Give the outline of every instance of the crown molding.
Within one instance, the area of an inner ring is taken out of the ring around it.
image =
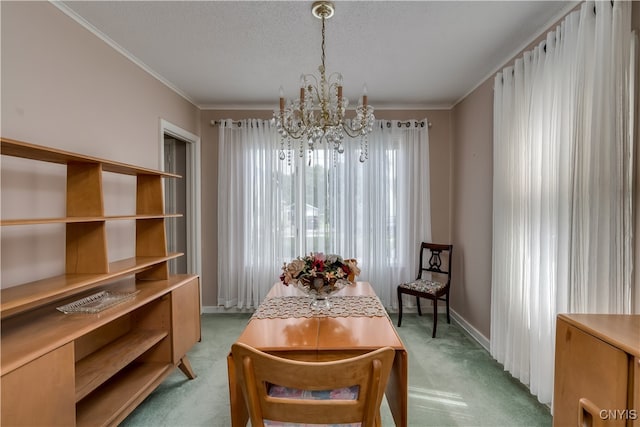
[[[156,79],[168,88],[195,106],[198,107],[197,103],[190,97],[148,66],[143,62],[95,27],[67,6],[64,2],[57,0],[48,0],[48,1],[66,15],[75,21],[94,35],[103,41],[112,48],[139,67],[147,73]]]
[[[519,56],[527,47],[542,35],[550,31],[553,25],[562,19],[575,8],[578,4],[582,3],[582,0],[572,0],[567,2],[567,6],[558,13],[545,24],[540,31],[508,55],[488,74],[462,96],[452,104],[451,108],[455,107],[472,93],[480,86],[502,69],[509,63]]]
[[[272,104],[206,104],[196,105],[202,110],[218,110],[241,111],[275,111],[278,107],[275,102]],[[377,104],[375,107],[375,111],[396,110],[423,110],[427,111],[438,110],[451,110],[454,106],[451,104]],[[346,111],[353,110],[353,107],[347,109]]]
[[[239,104],[235,103],[225,104],[201,104],[197,102],[147,65],[132,54],[79,15],[62,1],[58,0],[47,0],[53,5],[62,12],[105,43],[167,87],[193,105],[201,110],[260,111],[277,109],[277,103],[259,104]],[[483,82],[486,78],[465,95],[454,103],[438,103],[434,104],[424,103],[405,104],[401,103],[377,104],[375,106],[376,110],[450,110]]]

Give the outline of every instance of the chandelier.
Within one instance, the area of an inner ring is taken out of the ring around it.
[[[366,86],[363,87],[363,94],[355,110],[355,117],[348,119],[345,115],[349,102],[343,95],[343,79],[341,73],[332,73],[327,77],[325,66],[325,21],[333,16],[335,10],[332,1],[315,1],[312,6],[312,15],[322,20],[322,49],[321,64],[318,69],[320,74],[319,78],[312,74],[302,74],[300,78],[300,92],[299,99],[285,101],[283,88],[280,86],[279,111],[273,111],[277,129],[281,136],[281,143],[279,157],[282,161],[286,158],[285,147],[290,156],[292,149],[291,140],[300,140],[300,156],[303,156],[305,141],[310,157],[317,144],[325,142],[338,153],[343,153],[345,134],[352,138],[360,137],[360,162],[364,162],[368,157],[368,143],[367,136],[372,130],[375,119],[372,106],[368,104]]]

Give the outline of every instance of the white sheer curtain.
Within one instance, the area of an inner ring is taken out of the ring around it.
[[[630,29],[631,2],[606,2],[585,2],[580,10],[572,13],[535,48],[496,75],[494,98],[493,264],[491,326],[491,353],[512,374],[526,384],[542,403],[552,401],[555,327],[555,316],[561,312],[631,313],[633,138],[633,102],[635,67],[635,38]]]
[[[417,268],[417,249],[420,242],[431,238],[430,216],[428,127],[426,119],[418,122],[378,121],[367,145],[369,159],[364,163],[359,163],[360,149],[359,141],[347,141],[345,154],[338,154],[322,145],[312,152],[294,147],[294,151],[284,162],[277,157],[280,143],[275,127],[269,121],[247,120],[235,123],[228,120],[221,123],[219,131],[219,215],[218,226],[219,246],[218,303],[227,307],[256,307],[279,276],[282,263],[310,252],[334,253],[357,258],[362,271],[359,280],[370,282],[385,305],[396,307],[395,285],[414,276]]]
[[[286,216],[290,211],[288,201],[292,200],[294,187],[283,185],[293,174],[293,168],[285,162],[278,161],[277,154],[278,138],[273,125],[268,121],[252,119],[235,123],[231,120],[224,120],[219,127],[218,222],[218,301],[221,306],[243,308],[254,307],[267,293],[270,285],[278,279],[282,261],[290,256],[289,246],[280,242],[290,243],[293,231]]]

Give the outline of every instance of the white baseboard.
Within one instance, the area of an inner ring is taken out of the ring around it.
[[[461,327],[484,348],[488,351],[490,351],[490,340],[470,324],[461,316],[452,309],[450,307],[450,314],[454,321]],[[445,303],[439,301],[438,306],[438,313],[441,314],[446,313],[446,307]],[[417,306],[411,307],[403,307],[403,313],[417,313]],[[387,310],[391,313],[397,313],[397,310]],[[422,310],[424,316],[425,310],[423,305]],[[430,307],[428,310],[432,310]]]
[[[453,310],[451,308],[450,314],[454,321],[468,333],[484,348],[490,353],[490,340],[487,338],[479,331],[466,321],[466,320]]]

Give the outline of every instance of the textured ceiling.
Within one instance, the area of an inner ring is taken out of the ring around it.
[[[193,103],[203,108],[277,108],[278,89],[282,84],[288,97],[296,96],[300,73],[317,73],[321,52],[321,21],[311,15],[310,1],[70,1],[58,4],[60,8],[91,29]],[[577,2],[551,1],[336,1],[336,15],[326,22],[326,66],[328,72],[340,71],[344,77],[345,94],[354,104],[362,90],[363,83],[367,84],[370,103],[377,108],[448,108],[467,94],[572,7]]]

